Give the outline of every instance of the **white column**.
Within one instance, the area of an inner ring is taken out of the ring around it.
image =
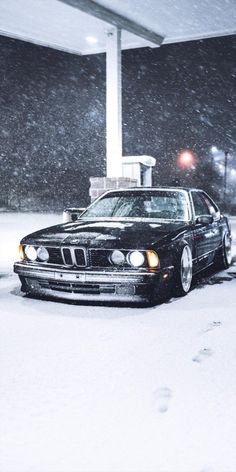
[[[107,177],[122,177],[122,114],[121,91],[121,30],[115,27],[112,27],[107,34],[106,66],[106,119],[107,153]]]

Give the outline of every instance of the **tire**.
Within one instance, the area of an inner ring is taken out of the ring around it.
[[[231,248],[232,240],[230,233],[226,233],[223,238],[222,245],[220,252],[216,257],[215,263],[215,267],[219,270],[223,270],[228,268],[230,266],[232,258],[231,252]]]
[[[175,296],[184,296],[190,291],[192,280],[192,253],[189,245],[187,243],[182,249],[181,253],[177,262],[173,282],[173,291]]]

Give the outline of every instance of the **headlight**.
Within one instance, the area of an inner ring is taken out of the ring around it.
[[[144,257],[143,253],[142,253],[138,251],[134,251],[130,253],[129,252],[127,259],[130,264],[131,265],[135,267],[139,267],[143,265],[145,261],[145,257]]]
[[[42,246],[37,249],[37,257],[40,261],[44,262],[48,261],[49,257],[49,255],[48,250],[44,247]]]
[[[25,248],[25,253],[28,259],[32,261],[35,261],[37,258],[37,252],[35,248],[33,246],[27,245]]]
[[[125,262],[125,258],[124,254],[120,251],[118,250],[114,250],[116,251],[113,251],[110,257],[111,260],[114,265],[121,265]]]
[[[156,252],[151,250],[148,250],[147,252],[146,250],[147,260],[149,268],[156,268],[160,267],[160,261],[158,256]]]

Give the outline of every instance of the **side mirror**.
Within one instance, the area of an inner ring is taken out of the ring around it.
[[[63,211],[63,223],[72,222],[76,221],[77,218],[82,214],[85,209],[86,208],[68,208]]]
[[[201,215],[196,218],[196,224],[208,225],[209,224],[213,223],[214,219],[212,215]]]

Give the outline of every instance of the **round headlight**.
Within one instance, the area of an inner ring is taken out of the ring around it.
[[[37,256],[40,261],[44,262],[48,261],[49,257],[49,255],[48,250],[44,247],[42,246],[37,249]]]
[[[25,248],[25,252],[26,256],[29,260],[34,261],[37,259],[37,252],[35,248],[33,246],[27,245]]]
[[[129,253],[128,257],[128,261],[131,265],[135,267],[139,267],[143,265],[145,261],[145,257],[144,257],[143,253],[142,253],[138,251],[134,251],[134,252]]]
[[[125,262],[125,258],[124,254],[120,251],[118,250],[114,250],[116,251],[113,251],[110,257],[111,260],[114,265],[121,265]]]

